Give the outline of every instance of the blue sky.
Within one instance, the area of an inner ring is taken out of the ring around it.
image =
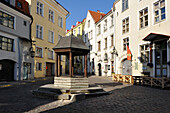
[[[86,19],[87,11],[90,10],[95,11],[99,10],[104,13],[106,13],[111,10],[112,6],[113,6],[114,0],[55,0],[57,1],[62,5],[70,12],[71,12],[71,15],[67,18],[66,23],[66,29],[71,29],[71,26],[76,24],[77,21],[82,21],[85,17]]]

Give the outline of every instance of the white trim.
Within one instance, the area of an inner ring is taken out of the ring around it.
[[[121,42],[122,44],[121,43],[122,47],[122,52],[126,52],[128,50],[124,51],[123,48],[123,41],[124,39],[129,38],[129,50],[130,48],[130,36],[125,36],[127,37],[122,38]]]
[[[14,28],[7,27],[9,28],[15,30],[16,30],[16,16],[13,14],[9,13],[9,12],[4,10],[0,8],[1,11],[9,15],[14,17]],[[5,25],[1,25],[3,26]],[[5,26],[6,27],[8,26]]]
[[[42,38],[39,38],[39,37],[35,36],[36,37],[36,39],[40,39],[43,40],[43,34],[45,34],[43,33],[44,32],[44,29],[43,26],[39,24],[36,24],[36,31],[37,31],[37,25],[39,26],[42,27]],[[36,32],[36,33],[38,33]],[[37,35],[37,34],[36,35]]]
[[[37,0],[36,3],[36,14],[40,15],[40,16],[44,17],[44,5],[40,0]],[[37,2],[41,3],[42,4],[43,4],[42,9],[43,7],[42,11],[42,15],[38,14],[37,11]]]
[[[125,17],[121,20],[121,35],[126,35],[124,34],[130,33],[130,15],[129,15]],[[129,31],[124,33],[123,32],[123,22],[122,21],[127,18],[128,18],[129,18]]]
[[[54,11],[50,8],[49,7],[48,14],[48,20],[53,23],[55,23],[55,11]],[[49,11],[50,9],[53,13],[53,21],[50,21],[49,18]]]
[[[154,18],[155,16],[154,16],[155,12],[154,12],[155,10],[154,10],[154,3],[158,2],[159,0],[155,0],[154,2],[152,2],[152,13],[151,14],[152,14],[152,24],[153,26],[158,24],[162,22],[164,22],[167,21],[167,17],[168,15],[167,15],[167,8],[169,7],[167,6],[167,0],[165,0],[165,15],[166,16],[164,20],[159,20],[158,22],[155,23],[155,18]],[[160,16],[160,13],[159,16]],[[160,4],[159,4],[160,5]],[[153,13],[153,14],[152,13]]]
[[[41,0],[45,3],[57,12],[65,18],[67,17],[65,16],[61,13],[55,8],[49,4],[44,0]]]
[[[150,8],[148,4],[147,6],[145,6],[137,11],[137,19],[138,17],[137,21],[138,25],[137,24],[138,29],[137,27],[138,31],[139,31],[144,29],[150,27],[150,14],[149,16],[150,12],[149,14]],[[140,28],[140,22],[139,19],[140,21],[139,16],[140,18],[139,12],[145,9],[146,8],[148,8],[148,26],[146,26],[142,28]]]
[[[43,58],[43,47],[37,46],[36,45],[35,49],[40,48],[42,49],[42,57],[40,58]],[[36,54],[36,49],[35,52],[35,57],[37,57]]]

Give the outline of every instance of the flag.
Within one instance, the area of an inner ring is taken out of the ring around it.
[[[127,60],[132,60],[132,55],[128,45],[127,46]]]

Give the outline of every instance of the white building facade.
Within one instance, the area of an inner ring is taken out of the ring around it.
[[[116,22],[114,35],[115,37],[115,49],[117,50],[118,54],[114,63],[115,63],[116,67],[115,68],[115,72],[118,74],[128,75],[139,76],[147,75],[153,77],[170,77],[170,34],[169,30],[170,22],[170,6],[170,1],[168,0],[116,0],[114,5],[115,13],[115,24]],[[131,52],[132,53],[127,55],[127,52],[128,48]],[[131,60],[128,60],[127,57],[129,55],[131,56]]]
[[[87,62],[88,67],[87,72],[90,74],[94,74],[96,73],[95,70],[96,72],[95,68],[97,61],[96,44],[96,34],[95,23],[100,20],[104,15],[105,17],[105,14],[100,12],[101,11],[93,12],[95,11],[91,11],[89,10],[87,14],[85,23],[84,28],[84,30],[83,39],[86,44],[90,49],[90,52],[87,59],[88,59],[88,64]]]
[[[95,66],[96,74],[98,76],[111,76],[114,71],[114,56],[113,52],[114,46],[114,14],[113,10],[110,10],[106,15],[97,22],[95,27],[96,31],[96,47],[95,45],[96,49],[95,49],[97,52],[97,59],[96,57],[97,62]]]

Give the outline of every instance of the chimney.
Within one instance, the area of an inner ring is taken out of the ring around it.
[[[100,13],[100,10],[97,10],[98,13]]]

